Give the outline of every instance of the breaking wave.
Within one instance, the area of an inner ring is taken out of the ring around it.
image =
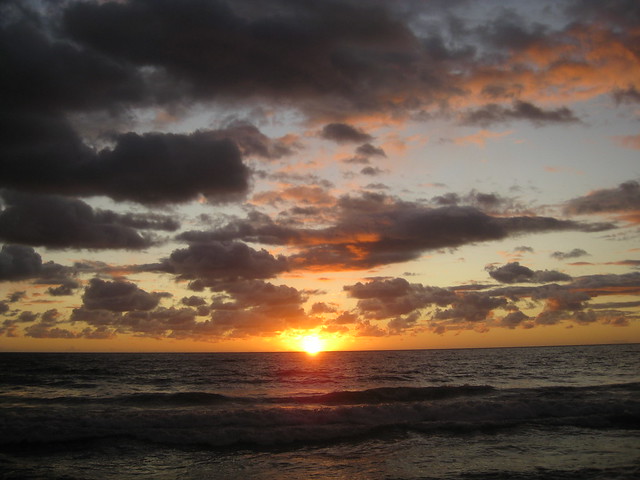
[[[52,404],[43,409],[15,402],[0,421],[0,444],[6,447],[55,442],[71,442],[123,437],[145,442],[175,445],[204,445],[208,447],[271,446],[333,441],[412,433],[424,435],[444,432],[471,434],[499,429],[526,428],[574,427],[600,429],[640,429],[640,382],[594,387],[546,387],[526,389],[496,389],[490,386],[457,386],[414,388],[395,387],[278,398],[237,398],[206,392],[148,393],[101,399],[85,399],[81,402],[69,398],[39,399]]]

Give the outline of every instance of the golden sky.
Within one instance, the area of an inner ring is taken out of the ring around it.
[[[366,1],[130,1],[4,2],[0,7],[3,74],[0,80],[0,351],[275,351],[307,348],[346,349],[442,348],[640,342],[640,122],[640,5],[630,1]]]

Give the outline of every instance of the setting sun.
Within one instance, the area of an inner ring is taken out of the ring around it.
[[[302,350],[309,354],[314,355],[323,350],[324,346],[324,341],[315,335],[308,335],[301,338],[300,342],[300,346]]]

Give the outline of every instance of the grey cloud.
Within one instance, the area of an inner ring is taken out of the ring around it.
[[[159,302],[159,295],[149,293],[139,288],[133,283],[121,281],[105,281],[94,277],[86,288],[82,298],[83,302],[84,308],[91,310],[96,310],[101,309],[116,312],[121,312],[135,310],[150,310],[156,307]]]
[[[565,203],[565,209],[568,213],[579,214],[618,212],[637,212],[640,208],[640,182],[633,180],[620,184],[617,188],[596,190],[587,195],[572,199]]]
[[[104,150],[99,154],[100,164],[87,172],[88,182],[96,184],[95,193],[103,193],[119,200],[130,200],[142,203],[180,202],[190,200],[201,194],[212,200],[245,193],[248,187],[248,171],[242,162],[240,153],[236,145],[229,140],[220,140],[207,132],[197,132],[189,135],[150,133],[142,135],[131,133],[118,136],[116,146],[111,150]]]
[[[192,296],[188,297],[184,297],[181,299],[181,303],[187,306],[194,307],[196,307],[201,306],[206,304],[206,302],[204,298],[197,296]]]
[[[568,252],[555,251],[550,256],[559,260],[562,260],[574,258],[578,258],[590,255],[585,250],[576,248]]]
[[[559,281],[570,281],[572,277],[559,271],[540,270],[534,271],[525,266],[519,264],[519,262],[511,262],[497,268],[488,268],[489,276],[502,283],[543,283]]]
[[[138,308],[140,299],[132,300],[132,294],[140,297],[141,291],[128,287],[125,293],[123,286],[110,284],[110,288],[119,290],[117,297],[124,297],[116,302],[117,308],[93,310],[85,303],[83,308],[74,310],[71,320],[75,322],[87,322],[90,326],[110,332],[128,333],[159,338],[188,338],[214,341],[222,337],[234,338],[278,332],[290,328],[310,328],[318,325],[318,320],[306,316],[301,305],[308,299],[303,293],[292,287],[284,285],[275,285],[259,280],[217,281],[211,288],[216,294],[210,309],[204,312],[191,308]],[[184,298],[182,304],[201,304],[199,297]],[[198,321],[195,317],[210,314],[208,319]],[[143,300],[149,300],[147,293]]]
[[[162,260],[159,264],[145,266],[144,269],[171,273],[181,278],[192,280],[200,280],[203,286],[222,279],[239,278],[251,279],[272,277],[287,270],[289,266],[285,257],[281,256],[275,257],[265,250],[256,250],[241,242],[211,241],[207,243],[194,243],[183,249],[174,250],[169,258]]]
[[[613,96],[617,104],[627,104],[640,103],[640,92],[633,86],[628,87],[630,88],[624,89],[617,89],[613,91]]]
[[[358,300],[356,309],[348,315],[347,324],[366,324],[388,334],[405,329],[430,327],[437,333],[443,333],[447,330],[472,328],[481,323],[483,327],[532,328],[536,325],[555,325],[565,321],[583,324],[598,322],[605,324],[627,325],[629,320],[636,317],[637,313],[617,309],[635,307],[637,302],[602,303],[602,307],[589,302],[594,296],[615,295],[619,289],[629,295],[640,293],[640,272],[621,275],[596,275],[581,277],[563,285],[553,284],[525,287],[512,286],[495,288],[487,285],[483,292],[466,289],[446,289],[418,284],[412,284],[401,278],[380,278],[343,287],[349,296]],[[541,302],[544,308],[539,314],[530,316],[521,311],[518,302],[523,302],[525,308],[531,309]],[[382,330],[375,322],[388,319],[387,330]],[[501,318],[497,313],[501,310],[509,311]]]
[[[334,141],[338,143],[359,143],[371,141],[373,138],[368,134],[350,125],[342,123],[332,123],[324,126],[321,132],[321,136],[326,139]]]
[[[221,140],[228,139],[232,141],[237,145],[244,156],[257,156],[268,159],[278,159],[283,157],[292,155],[296,148],[300,148],[300,144],[295,144],[293,147],[281,141],[272,139],[263,134],[258,128],[249,123],[238,121],[233,121],[222,129],[215,131],[212,135]]]
[[[387,5],[366,5],[348,2],[340,3],[331,2],[301,3],[281,1],[272,2],[267,13],[251,2],[204,2],[193,0],[174,2],[158,2],[146,0],[136,0],[123,4],[112,2],[103,4],[75,3],[63,11],[63,29],[77,44],[89,46],[109,57],[127,64],[154,66],[163,71],[175,88],[160,92],[169,97],[189,96],[197,98],[259,96],[294,99],[338,97],[349,101],[350,107],[373,108],[377,95],[395,82],[412,88],[410,68],[417,63],[418,41],[408,27],[394,17]],[[437,81],[432,81],[427,84],[435,88]],[[139,25],[146,25],[143,33]]]
[[[42,261],[41,256],[30,247],[18,245],[3,245],[0,251],[0,281],[17,280],[32,277],[40,273],[42,266]]]
[[[376,157],[374,156],[386,157],[386,154],[382,148],[376,147],[368,143],[364,143],[366,144],[361,145],[356,148],[356,154],[366,157]]]
[[[505,298],[492,296],[490,293],[471,292],[464,295],[456,297],[450,308],[436,312],[434,316],[435,320],[449,319],[457,321],[474,322],[479,322],[487,319],[490,312],[497,308],[507,306],[507,301]]]
[[[376,176],[384,172],[380,169],[376,167],[373,167],[369,166],[364,168],[359,172],[363,175],[372,176]]]
[[[59,196],[43,195],[31,195],[10,191],[2,191],[0,194],[5,204],[5,209],[0,212],[0,237],[6,241],[55,248],[119,248],[138,249],[147,247],[153,244],[153,237],[139,232],[130,226],[132,217],[123,217],[113,212],[105,212],[97,211],[81,200]]]
[[[73,295],[76,289],[80,287],[79,283],[75,281],[67,281],[62,284],[56,287],[51,287],[47,289],[48,293],[53,296],[64,296]]]
[[[186,232],[179,237],[192,242],[241,240],[279,245],[285,244],[299,249],[299,252],[288,258],[291,268],[323,267],[330,268],[370,268],[374,266],[407,261],[419,257],[423,251],[441,248],[451,248],[482,241],[499,240],[518,234],[569,230],[590,231],[608,227],[538,216],[491,216],[473,207],[452,206],[429,208],[416,203],[400,201],[396,198],[379,193],[366,192],[360,195],[348,195],[341,197],[331,211],[332,226],[320,228],[302,228],[287,224],[280,224],[261,214],[253,214],[248,220],[234,220],[222,227],[209,232]]]
[[[26,296],[26,291],[15,291],[7,295],[7,301],[11,303],[20,301],[20,300]]]
[[[315,302],[312,306],[310,312],[313,315],[323,314],[330,313],[334,313],[337,311],[336,307],[328,304],[324,302]]]
[[[530,318],[519,310],[517,311],[511,312],[504,317],[500,321],[500,325],[512,329],[520,325],[524,322]]]
[[[219,131],[200,131],[190,134],[149,133],[141,135],[134,133],[118,134],[112,138],[114,146],[97,152],[86,145],[62,114],[25,112],[1,112],[0,117],[0,153],[2,157],[3,174],[0,180],[0,186],[37,192],[73,195],[106,195],[115,199],[150,204],[190,201],[202,193],[211,201],[221,201],[247,193],[249,172],[242,160],[242,155],[236,144]]]
[[[462,123],[468,125],[475,125],[486,127],[498,123],[509,122],[515,120],[526,120],[538,126],[551,123],[576,123],[580,121],[568,107],[562,107],[552,110],[545,110],[528,102],[522,101],[515,101],[512,108],[508,108],[497,104],[489,104],[477,110],[468,113],[462,118]]]
[[[436,287],[423,286],[419,284],[412,284],[401,278],[374,280],[364,284],[360,282],[343,288],[352,297],[358,299],[358,310],[365,318],[376,319],[384,319],[412,313],[416,310],[434,305],[443,307],[455,302],[457,297],[453,291]]]

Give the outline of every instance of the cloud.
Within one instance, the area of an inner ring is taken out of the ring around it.
[[[627,294],[636,294],[640,287],[640,272],[631,274],[617,275],[596,275],[580,277],[561,285],[552,283],[536,286],[518,287],[514,286],[500,287],[485,286],[483,291],[454,288],[442,288],[407,282],[401,278],[382,278],[345,286],[344,289],[350,297],[357,299],[356,309],[345,315],[347,324],[360,325],[378,335],[414,332],[428,328],[439,335],[449,330],[470,329],[482,331],[492,328],[533,328],[537,325],[555,325],[565,322],[584,324],[596,322],[625,326],[638,315],[633,311],[618,310],[622,308],[635,308],[637,302],[622,302],[595,304],[589,301],[596,296]],[[378,322],[390,319],[385,330]],[[500,311],[508,311],[506,315]]]
[[[91,206],[79,199],[50,195],[32,195],[6,190],[0,192],[0,198],[4,201],[5,207],[0,213],[0,239],[10,242],[54,248],[93,248],[108,249],[115,248],[138,249],[149,247],[154,243],[154,237],[147,233],[142,233],[132,226],[148,229],[174,229],[177,223],[168,217],[156,215],[147,216],[127,214],[121,215],[111,211],[94,210]]]
[[[378,156],[382,157],[386,157],[386,154],[382,148],[376,147],[369,143],[364,143],[366,144],[361,145],[356,148],[356,154],[366,157]]]
[[[136,0],[122,4],[112,2],[103,4],[75,3],[63,11],[63,31],[77,43],[102,53],[109,58],[138,66],[151,66],[163,74],[169,87],[159,93],[174,98],[184,96],[198,98],[233,97],[264,97],[302,100],[324,98],[326,103],[335,97],[349,102],[350,108],[372,109],[388,86],[398,82],[397,92],[403,86],[413,89],[411,77],[405,74],[417,63],[413,50],[420,45],[408,27],[396,19],[390,10],[380,5],[325,2],[311,5],[277,1],[271,5],[268,14],[251,2],[203,2],[192,0],[177,2],[157,2],[146,0]],[[432,80],[428,83],[434,89],[438,83]],[[147,25],[142,32],[139,25]]]
[[[560,260],[575,258],[579,258],[585,256],[589,256],[588,252],[582,249],[576,248],[568,252],[555,251],[551,255],[551,257]]]
[[[194,243],[185,248],[174,250],[169,257],[154,265],[140,267],[145,270],[171,273],[183,279],[200,280],[206,286],[219,280],[239,278],[252,279],[269,278],[288,270],[289,266],[286,258],[282,256],[275,257],[265,250],[256,250],[243,243],[232,241],[216,241],[212,240],[206,243]]]
[[[473,134],[467,136],[455,138],[453,140],[454,143],[458,145],[476,144],[479,148],[483,148],[486,144],[487,140],[498,138],[512,134],[513,130],[506,131],[502,132],[494,132],[483,129]]]
[[[359,143],[372,141],[373,137],[362,131],[350,125],[342,123],[332,123],[324,126],[321,132],[320,137],[340,143]]]
[[[81,287],[79,283],[75,281],[70,280],[66,281],[57,287],[51,287],[47,289],[48,293],[53,296],[66,296],[75,294],[75,289]]]
[[[435,287],[423,286],[419,284],[412,284],[401,278],[374,280],[364,284],[359,282],[354,285],[348,285],[343,288],[351,297],[358,299],[357,309],[359,313],[368,319],[386,319],[412,313],[417,310],[431,305],[446,306],[456,301],[456,294],[451,290]]]
[[[364,168],[359,172],[363,175],[372,176],[376,176],[384,172],[380,169],[376,167],[373,167],[369,166]]]
[[[139,288],[133,283],[122,281],[105,281],[98,278],[93,278],[85,289],[82,299],[84,308],[91,310],[101,309],[116,312],[120,312],[136,310],[151,310],[157,306],[160,298],[158,294],[151,294]]]
[[[571,230],[588,231],[604,229],[608,227],[538,216],[491,216],[473,207],[453,206],[431,208],[415,203],[401,201],[393,197],[378,193],[367,192],[360,195],[347,195],[340,197],[327,215],[321,217],[323,222],[332,221],[332,225],[318,228],[310,228],[279,224],[266,217],[258,215],[246,220],[235,220],[224,226],[208,232],[186,232],[179,237],[188,241],[222,241],[239,240],[295,247],[299,252],[289,256],[289,267],[297,269],[360,269],[416,259],[425,251],[443,248],[452,248],[472,243],[502,239],[525,233]],[[496,199],[488,195],[487,201]]]
[[[564,206],[566,212],[573,214],[610,213],[634,214],[640,211],[640,183],[634,180],[621,183],[617,188],[596,190],[584,196],[575,198],[566,202]]]
[[[295,150],[302,146],[296,141],[289,139],[271,139],[264,134],[255,126],[247,122],[235,120],[229,123],[225,128],[211,132],[212,136],[221,140],[227,139],[233,141],[239,148],[243,156],[256,156],[271,160],[279,159],[294,154]]]
[[[87,147],[63,117],[56,115],[6,112],[0,115],[0,125],[4,127],[0,136],[0,152],[3,158],[3,175],[0,181],[0,186],[30,190],[37,192],[77,195],[106,195],[118,200],[126,200],[148,204],[185,201],[195,199],[200,193],[214,202],[243,194],[248,190],[249,171],[243,163],[241,154],[235,143],[221,136],[220,132],[206,131],[189,134],[137,133],[118,134],[113,138],[114,146],[97,152]]]
[[[271,335],[291,328],[308,329],[318,325],[319,320],[307,316],[301,306],[308,298],[297,289],[284,285],[276,285],[260,280],[237,280],[213,282],[210,288],[214,294],[208,319],[198,321],[199,311],[192,308],[168,308],[152,306],[153,296],[129,284],[106,282],[99,285],[100,289],[111,289],[110,295],[96,294],[100,309],[95,309],[85,301],[84,307],[74,310],[71,320],[75,322],[85,322],[93,327],[111,332],[128,333],[158,338],[195,339],[202,341],[213,341],[259,335]],[[202,298],[193,296],[182,300],[182,304],[202,307]]]
[[[543,283],[559,281],[571,281],[571,276],[557,271],[542,270],[534,271],[525,266],[519,264],[519,262],[506,263],[501,267],[488,267],[489,276],[502,283]]]
[[[462,123],[468,125],[474,125],[484,127],[499,123],[506,123],[515,120],[525,120],[530,122],[537,126],[540,126],[551,123],[575,123],[580,121],[569,108],[563,107],[552,110],[545,110],[528,102],[522,101],[515,101],[512,108],[508,108],[497,104],[490,104],[466,114],[462,119]]]
[[[627,148],[635,150],[640,150],[640,134],[636,134],[638,135],[618,136],[613,137],[614,141],[621,146]]]
[[[41,256],[30,247],[18,245],[3,245],[0,251],[0,281],[18,280],[32,277],[39,274],[42,269],[42,261]]]

